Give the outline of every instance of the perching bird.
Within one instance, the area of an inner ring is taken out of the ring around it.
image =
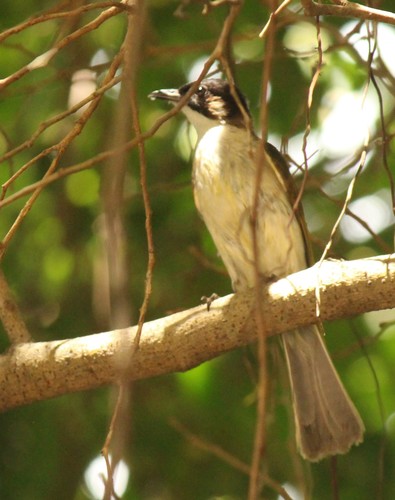
[[[231,278],[234,291],[239,293],[256,286],[256,265],[263,280],[271,280],[284,277],[312,265],[306,228],[301,207],[293,214],[295,198],[293,183],[286,161],[273,145],[266,143],[261,165],[262,169],[255,227],[252,223],[257,170],[259,140],[247,125],[250,114],[245,98],[237,88],[232,91],[230,85],[222,79],[205,79],[201,83],[182,109],[188,120],[196,129],[198,138],[193,165],[193,181],[195,202]],[[346,453],[352,445],[362,442],[364,429],[363,422],[339,379],[322,339],[322,326],[319,324],[296,329],[282,335],[292,391],[297,443],[302,456],[313,462],[331,455]],[[191,87],[190,83],[176,89],[165,89],[152,92],[148,97],[168,101],[176,105]],[[257,263],[255,259],[253,230],[258,242]]]

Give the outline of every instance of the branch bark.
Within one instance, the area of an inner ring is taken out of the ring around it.
[[[241,295],[229,295],[214,301],[209,313],[204,305],[144,324],[138,351],[130,358],[137,327],[133,327],[66,340],[19,344],[14,346],[0,358],[0,411],[22,405],[72,392],[91,389],[104,385],[117,383],[125,374],[131,381],[189,369],[218,355],[254,341],[256,337],[253,306],[255,302],[254,291]],[[353,261],[328,261],[280,280],[264,288],[262,309],[267,335],[275,335],[316,321],[317,290],[319,289],[321,320],[330,320],[353,316],[363,312],[395,307],[395,254]]]
[[[323,16],[328,15],[332,16],[356,18],[372,21],[383,22],[389,24],[395,24],[395,14],[391,12],[373,8],[345,0],[336,5],[324,4],[318,3],[312,0],[300,0],[306,16]]]

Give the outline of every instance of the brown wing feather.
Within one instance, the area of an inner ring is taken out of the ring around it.
[[[292,176],[289,170],[289,166],[284,157],[273,145],[267,142],[265,145],[265,150],[277,169],[277,171],[280,175],[288,193],[290,201],[293,207],[296,201],[298,193]],[[304,215],[302,204],[298,203],[295,211],[295,215],[301,228],[302,233],[305,246],[306,261],[309,267],[314,264],[313,256],[309,234]]]

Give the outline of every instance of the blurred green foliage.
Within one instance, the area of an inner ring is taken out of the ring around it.
[[[217,445],[247,464],[251,458],[255,421],[255,386],[257,364],[253,347],[230,353],[183,374],[174,374],[135,384],[131,409],[132,437],[124,458],[132,469],[126,499],[246,499],[248,476],[195,445],[171,424],[175,419],[203,441]],[[100,232],[105,162],[57,181],[46,187],[9,244],[2,267],[36,341],[87,335],[110,327],[109,320],[99,313],[104,282],[100,273],[103,241]],[[102,448],[112,410],[112,389],[101,389],[82,394],[73,394],[10,411],[0,416],[0,496],[1,500],[90,499],[83,478],[84,470]],[[214,246],[194,208],[190,183],[191,145],[189,130],[180,116],[163,125],[145,145],[156,259],[148,319],[159,318],[172,311],[197,305],[202,294],[231,292],[229,280],[222,271]],[[395,345],[392,322],[395,316],[377,314],[374,324],[366,317],[326,324],[327,340],[340,373],[367,426],[366,442],[337,461],[339,492],[343,500],[395,497],[394,365]],[[361,148],[336,158],[320,147],[319,133],[333,105],[333,93],[358,91],[362,102],[363,88],[369,82],[368,51],[357,48],[357,40],[340,38],[340,32],[351,20],[326,17],[321,26],[325,41],[324,63],[311,108],[311,167],[304,195],[305,210],[313,235],[316,256],[320,255],[337,218],[360,156]],[[72,77],[76,71],[96,65],[98,82],[123,42],[127,27],[127,16],[122,12],[61,50],[46,67],[32,71],[1,91],[0,110],[0,156],[28,140],[43,122],[67,110]],[[145,97],[154,89],[178,86],[187,81],[214,48],[228,10],[226,5],[202,15],[202,2],[183,2],[182,16],[174,16],[178,2],[161,0],[148,3],[141,61],[138,72],[138,102],[142,130],[148,130],[167,108]],[[289,140],[289,154],[301,165],[302,138],[306,125],[306,96],[317,60],[316,39],[303,31],[306,23],[295,1],[290,12],[279,18],[270,89],[269,124],[270,138],[278,147]],[[272,341],[270,354],[271,376],[265,473],[278,483],[297,486],[312,484],[312,499],[332,499],[330,463],[303,465],[295,450],[286,374],[276,341]],[[236,81],[248,98],[255,121],[258,125],[264,41],[257,37],[269,17],[265,2],[245,2],[234,27],[233,48]],[[122,203],[130,265],[128,285],[134,322],[143,299],[147,256],[144,207],[141,194],[138,158],[134,150],[129,154]],[[0,43],[0,75],[3,79],[51,48],[55,42],[98,16],[99,8],[72,18],[57,19],[30,26]],[[112,147],[115,132],[119,88],[108,91],[79,137],[70,146],[61,160],[60,169],[70,167]],[[389,194],[390,180],[383,166],[378,94],[373,90],[368,159],[356,184],[354,200],[385,189]],[[73,114],[45,130],[34,143],[0,165],[0,180],[2,184],[35,155],[57,143],[71,130],[78,116]],[[381,241],[368,236],[363,242],[344,237],[345,229],[336,233],[331,256],[351,258],[382,254],[392,249],[393,229],[389,224],[380,232]],[[395,62],[391,68],[376,52],[375,75],[382,94],[388,138],[394,136]],[[2,32],[54,6],[52,1],[2,1],[0,25]],[[39,159],[10,185],[6,197],[42,178],[56,151]],[[3,239],[27,199],[23,197],[1,208],[0,231]],[[277,498],[279,494],[265,486],[262,498]],[[394,10],[389,0],[381,2],[381,9]],[[364,40],[364,23],[354,29]],[[371,340],[362,351],[357,339]],[[388,149],[388,165],[395,163],[394,154]],[[3,351],[8,345],[3,331],[0,340]],[[389,323],[376,339],[383,321]],[[298,138],[298,145],[291,147],[293,138]]]

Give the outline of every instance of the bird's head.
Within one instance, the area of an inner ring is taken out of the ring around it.
[[[246,128],[246,120],[250,115],[246,100],[240,91],[235,86],[233,90],[230,85],[226,80],[212,78],[203,80],[182,109],[187,118],[196,129],[200,138],[208,129],[220,124],[227,124],[242,128]],[[152,99],[161,99],[176,104],[189,91],[194,82],[183,85],[178,89],[163,89],[152,92],[149,96]]]

